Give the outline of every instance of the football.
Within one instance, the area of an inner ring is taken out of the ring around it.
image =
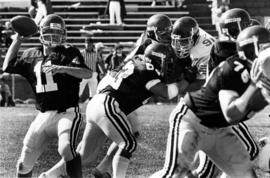
[[[36,24],[33,19],[30,18],[26,16],[14,16],[10,21],[11,26],[15,32],[16,32],[22,36],[30,36],[36,34],[38,30],[38,28]]]

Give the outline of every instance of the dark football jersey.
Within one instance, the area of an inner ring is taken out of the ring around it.
[[[147,88],[147,84],[151,81],[162,81],[162,80],[158,73],[155,69],[152,64],[145,62],[138,58],[134,58],[126,63],[125,65],[110,73],[102,79],[100,85],[104,85],[99,93],[105,93],[113,97],[117,100],[122,111],[126,114],[128,114],[136,109],[142,105],[143,105],[146,100],[153,95]]]
[[[187,93],[185,97],[185,101],[187,104],[200,119],[202,124],[209,127],[225,127],[229,125],[226,120],[223,114],[219,103],[218,94],[220,90],[231,90],[236,91],[241,96],[250,84],[249,65],[247,61],[241,60],[236,54],[223,62],[213,70],[209,77],[201,89],[193,92]]]
[[[67,74],[58,73],[54,75],[50,72],[45,74],[43,71],[44,66],[52,64],[59,65],[75,67],[80,67],[87,68],[85,64],[82,56],[77,48],[70,46],[57,46],[48,56],[44,56],[42,47],[38,48],[32,48],[25,51],[19,59],[15,58],[11,60],[6,71],[6,72],[19,74],[26,78],[31,86],[36,98],[36,108],[43,112],[49,110],[54,110],[63,111],[70,107],[78,105],[79,95],[78,97],[79,90],[79,86],[81,79],[71,76]]]

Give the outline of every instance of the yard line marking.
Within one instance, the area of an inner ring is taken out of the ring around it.
[[[21,113],[17,115],[23,117],[36,116],[36,113]]]

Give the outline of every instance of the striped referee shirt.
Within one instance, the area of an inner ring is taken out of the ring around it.
[[[82,56],[84,57],[85,63],[93,72],[94,72],[98,71],[96,69],[98,57],[96,52],[94,51],[92,51],[90,52],[84,49],[84,50],[81,51]]]

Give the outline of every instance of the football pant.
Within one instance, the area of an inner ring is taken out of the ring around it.
[[[22,163],[22,167],[31,171],[35,163],[38,158],[42,153],[46,147],[51,137],[59,137],[58,142],[58,150],[65,160],[71,160],[76,154],[75,146],[80,127],[82,120],[82,118],[78,107],[73,107],[75,108],[71,108],[66,112],[59,113],[56,111],[48,111],[43,113],[41,112],[38,113],[35,119],[31,124],[27,132],[23,142],[23,147],[20,158],[18,162]],[[22,173],[26,171],[18,169],[18,171]]]
[[[170,116],[170,128],[167,146],[166,158],[165,163],[160,176],[165,178],[168,177],[173,177],[173,175],[184,175],[188,173],[191,168],[196,153],[200,150],[204,151],[214,163],[218,165],[221,169],[224,172],[228,175],[234,177],[253,177],[254,173],[252,168],[253,164],[250,158],[250,156],[244,144],[241,142],[231,126],[218,129],[211,129],[200,124],[200,119],[181,101],[178,105],[172,112]]]

